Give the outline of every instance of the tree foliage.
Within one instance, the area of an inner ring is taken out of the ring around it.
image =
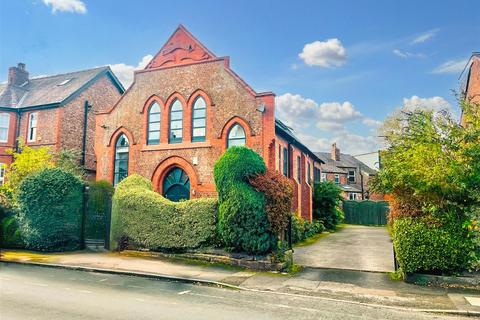
[[[313,218],[321,221],[326,229],[335,229],[337,224],[340,223],[342,215],[341,211],[339,209],[339,204],[342,199],[341,194],[341,190],[335,183],[328,181],[324,182],[316,183],[314,184],[313,203]]]
[[[231,147],[224,153],[216,163],[214,169],[214,175],[216,187],[219,197],[219,211],[218,230],[225,244],[229,247],[252,254],[261,254],[275,249],[276,243],[275,237],[271,230],[265,209],[265,195],[255,190],[247,181],[255,175],[266,173],[266,168],[262,158],[254,151],[245,147]]]

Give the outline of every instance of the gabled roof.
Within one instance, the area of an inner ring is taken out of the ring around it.
[[[357,168],[359,167],[362,171],[367,173],[373,175],[377,173],[377,171],[369,167],[365,164],[351,155],[342,153],[340,155],[340,160],[338,161],[331,159],[331,153],[327,152],[316,152],[315,154],[321,159],[325,162],[326,166],[322,166],[325,172],[339,173],[334,171],[335,167],[340,169],[345,168]]]
[[[186,64],[201,61],[215,60],[218,58],[187,30],[183,25],[179,25],[174,32],[146,67],[144,69],[151,69],[155,68]]]
[[[0,85],[0,107],[7,107],[19,109],[24,108],[38,106],[51,105],[65,103],[79,93],[91,83],[104,75],[108,75],[119,91],[123,93],[124,89],[109,67],[105,66],[91,69],[68,73],[29,79],[26,83],[19,86],[8,84]]]
[[[306,153],[316,161],[320,163],[325,163],[318,156],[307,147],[294,135],[293,130],[293,129],[288,126],[281,121],[277,119],[275,119],[275,133],[279,135],[295,146],[301,150]]]

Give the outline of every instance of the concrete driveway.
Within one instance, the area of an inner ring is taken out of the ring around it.
[[[352,270],[384,272],[390,272],[394,271],[393,255],[393,248],[386,227],[374,227],[354,225],[347,225],[336,232],[330,234],[311,245],[294,248],[294,260],[297,264],[310,267],[328,268]]]

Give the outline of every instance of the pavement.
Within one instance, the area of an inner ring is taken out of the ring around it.
[[[202,283],[217,287],[234,288],[243,291],[274,294],[279,296],[279,300],[290,297],[355,304],[371,308],[394,308],[391,310],[433,310],[464,314],[473,312],[480,316],[480,307],[470,302],[480,298],[480,292],[469,290],[422,287],[398,281],[391,281],[387,273],[380,273],[334,269],[326,269],[306,267],[294,274],[286,274],[255,271],[197,262],[173,260],[138,252],[113,253],[109,252],[98,253],[85,251],[66,253],[36,253],[25,251],[3,251],[0,266],[0,277],[6,268],[12,268],[14,263],[57,268],[52,274],[57,274],[62,269],[82,270],[111,275],[134,275],[146,278],[168,279],[186,283]]]
[[[311,245],[295,248],[294,261],[300,265],[317,268],[327,268],[378,272],[393,272],[394,268],[393,247],[386,227],[377,227],[354,225],[346,225],[335,232],[323,238],[319,241]]]
[[[429,320],[433,319],[458,320],[467,318],[463,316],[452,316],[445,314],[432,314],[407,309],[387,308],[309,296],[280,294],[250,290],[236,290],[172,281],[160,281],[148,278],[93,272],[83,272],[75,270],[43,268],[38,266],[0,263],[0,315],[1,320],[32,319],[46,320],[69,319],[205,319],[213,320],[220,319],[298,319],[392,319]]]

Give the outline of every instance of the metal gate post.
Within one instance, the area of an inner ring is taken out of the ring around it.
[[[105,249],[110,250],[110,236],[111,222],[112,202],[112,197],[111,195],[107,193],[106,196],[107,200],[106,211],[104,216],[105,222]]]
[[[80,245],[81,249],[85,249],[85,238],[86,222],[88,210],[88,206],[89,194],[88,196],[89,187],[88,185],[84,185],[83,194],[83,203],[81,223],[81,232]]]

